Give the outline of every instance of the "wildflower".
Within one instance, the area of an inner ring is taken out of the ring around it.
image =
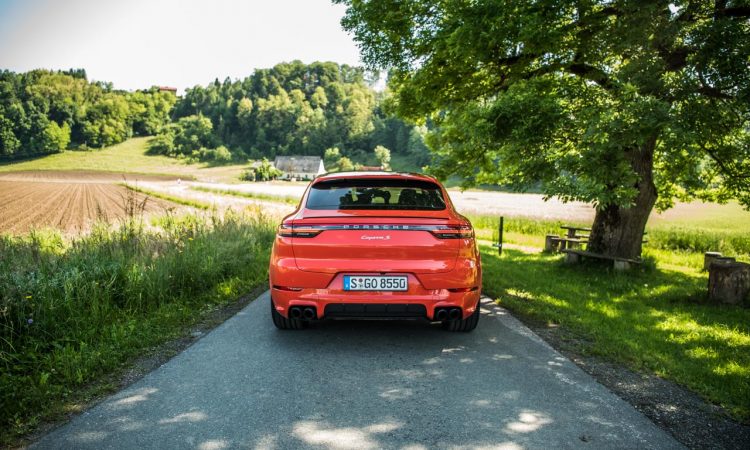
[[[32,299],[32,295],[27,295],[24,297],[28,300]]]
[[[30,325],[34,323],[32,322],[34,322],[32,318],[29,318],[27,321],[27,323]]]

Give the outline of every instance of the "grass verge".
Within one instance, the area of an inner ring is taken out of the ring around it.
[[[719,251],[732,256],[750,256],[750,226],[739,227],[735,229],[717,230],[709,228],[678,226],[664,224],[656,226],[647,227],[647,249],[674,250],[684,252],[694,252]],[[591,223],[581,223],[568,221],[535,219],[520,217],[509,217],[504,220],[504,232],[531,237],[543,244],[545,234],[552,234],[560,235],[563,231],[560,225],[571,225],[585,227],[590,227]],[[477,215],[468,215],[477,232],[477,236],[483,239],[497,240],[499,218],[495,216]]]
[[[508,249],[499,257],[495,248],[482,246],[483,279],[485,292],[515,314],[525,319],[560,325],[580,337],[580,351],[623,363],[634,370],[650,372],[683,385],[707,399],[726,408],[734,418],[747,422],[750,418],[750,309],[708,304],[706,300],[706,275],[682,266],[681,270],[647,269],[621,274],[596,265],[565,266],[558,255],[547,255]]]
[[[202,186],[191,186],[191,189],[197,191],[238,197],[279,202],[295,206],[299,204],[300,199],[298,197],[266,194],[228,189],[213,188]]]
[[[153,197],[169,201],[174,203],[192,207],[203,210],[208,210],[213,209],[213,206],[207,203],[185,198],[162,193],[160,192],[146,189],[126,183],[120,183],[120,185],[130,190]]]
[[[226,213],[221,217],[167,216],[161,220],[157,229],[146,229],[142,222],[134,219],[113,230],[103,225],[97,227],[87,236],[67,241],[57,232],[36,232],[24,237],[0,236],[0,440],[0,444],[10,444],[44,420],[55,419],[70,411],[84,397],[101,388],[96,382],[153,346],[175,337],[215,306],[225,304],[265,282],[269,251],[275,231],[263,217]]]

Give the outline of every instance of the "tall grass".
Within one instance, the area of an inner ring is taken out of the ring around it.
[[[131,219],[116,229],[98,224],[88,236],[67,240],[56,232],[35,232],[23,237],[0,235],[0,426],[3,441],[32,427],[42,411],[57,408],[71,392],[117,367],[143,350],[168,338],[192,321],[209,305],[228,301],[261,284],[266,277],[269,251],[274,235],[273,227],[260,215],[240,215],[230,212],[220,216],[165,216],[155,228],[145,228],[140,220]]]

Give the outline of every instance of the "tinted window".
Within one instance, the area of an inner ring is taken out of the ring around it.
[[[320,182],[312,186],[307,202],[307,208],[318,210],[356,209],[397,210],[443,210],[446,206],[440,189],[437,184],[426,181],[390,179],[339,179]]]

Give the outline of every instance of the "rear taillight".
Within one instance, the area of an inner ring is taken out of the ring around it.
[[[458,225],[440,225],[433,227],[430,231],[432,234],[441,239],[466,239],[473,238],[474,236],[473,230],[470,224],[460,224]]]
[[[322,232],[322,229],[318,229],[311,227],[307,227],[303,225],[294,225],[286,223],[282,223],[278,229],[278,235],[284,237],[310,238],[316,236]]]

